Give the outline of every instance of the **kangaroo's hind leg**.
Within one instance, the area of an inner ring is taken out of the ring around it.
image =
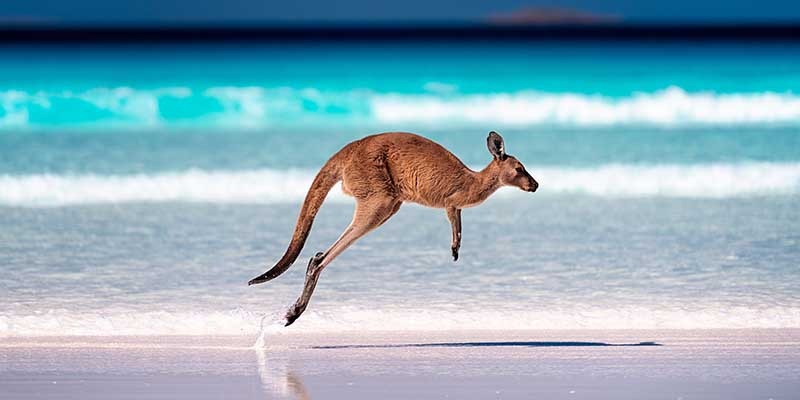
[[[373,198],[367,199],[358,199],[356,209],[351,223],[333,245],[325,252],[317,253],[309,262],[306,274],[303,292],[292,307],[286,313],[286,326],[291,325],[305,310],[322,271],[332,260],[358,239],[382,224],[397,212],[402,202],[392,197],[386,197],[378,199]]]

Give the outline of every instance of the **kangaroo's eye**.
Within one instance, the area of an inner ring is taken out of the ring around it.
[[[524,173],[524,169],[521,167],[517,167],[515,170],[516,172],[520,174]]]

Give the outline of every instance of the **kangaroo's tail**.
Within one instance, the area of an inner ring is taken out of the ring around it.
[[[272,280],[286,271],[298,257],[304,245],[309,234],[315,217],[330,190],[341,178],[341,151],[327,161],[316,176],[306,196],[299,215],[291,241],[284,255],[273,267],[263,274],[250,280],[248,285],[258,284]]]

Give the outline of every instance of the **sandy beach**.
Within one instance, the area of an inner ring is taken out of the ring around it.
[[[3,360],[0,376],[0,399],[93,399],[98,398],[135,399],[187,398],[200,399],[242,398],[295,398],[356,399],[389,398],[528,399],[532,398],[597,399],[792,399],[800,392],[800,329],[763,330],[522,331],[510,332],[476,331],[448,332],[422,332],[319,335],[294,335],[286,330],[264,335],[263,347],[254,347],[255,338],[248,336],[203,337],[69,337],[5,338],[0,343]]]

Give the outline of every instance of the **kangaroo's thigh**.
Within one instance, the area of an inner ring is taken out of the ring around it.
[[[388,198],[393,199],[398,197],[397,191],[394,180],[391,175],[385,163],[380,161],[369,160],[358,163],[354,163],[343,168],[342,175],[342,184],[344,191],[359,200],[364,200],[370,202],[374,199],[383,198]]]

